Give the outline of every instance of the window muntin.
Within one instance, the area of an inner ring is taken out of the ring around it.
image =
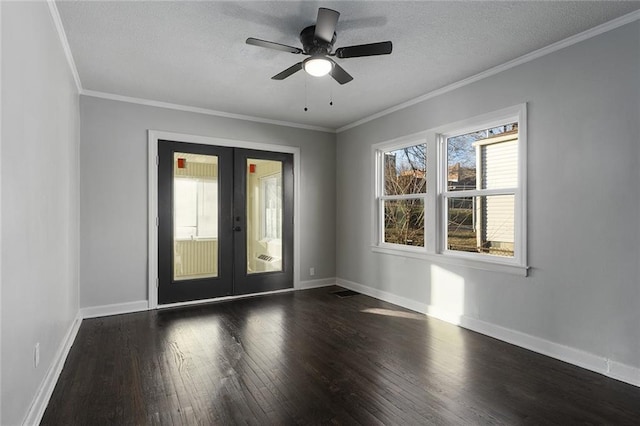
[[[442,205],[445,228],[443,237],[445,253],[466,253],[481,257],[494,256],[513,259],[516,255],[516,225],[518,213],[516,209],[516,197],[519,191],[518,178],[518,142],[519,138],[518,122],[509,120],[502,124],[450,136],[443,136],[446,171],[446,184],[442,193]]]
[[[378,197],[379,215],[379,243],[390,244],[401,246],[410,246],[425,247],[425,200],[427,176],[427,170],[426,143],[413,143],[386,150],[379,150],[377,155],[380,184]]]

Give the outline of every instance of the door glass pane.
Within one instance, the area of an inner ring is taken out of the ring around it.
[[[218,277],[218,156],[175,152],[174,157],[174,167],[173,180],[174,198],[173,202],[174,216],[174,281],[203,278]]]
[[[246,231],[247,245],[247,274],[278,271],[282,271],[282,232],[283,210],[282,163],[278,161],[248,158],[246,168],[247,177],[246,206],[247,227]]]

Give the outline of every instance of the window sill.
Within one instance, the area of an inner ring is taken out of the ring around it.
[[[524,277],[528,276],[529,267],[510,264],[457,257],[452,255],[429,253],[423,250],[416,250],[397,248],[384,247],[376,245],[371,245],[372,252],[397,256],[431,261],[435,263],[439,263],[466,267],[494,272],[507,273]]]

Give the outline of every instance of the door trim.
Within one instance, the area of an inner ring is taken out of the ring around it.
[[[167,305],[158,305],[158,200],[157,192],[158,188],[158,141],[162,139],[179,142],[240,148],[293,154],[294,182],[294,215],[293,282],[293,290],[300,288],[300,148],[288,146],[202,136],[154,130],[148,130],[148,308],[153,310]],[[211,302],[211,300],[204,300],[190,302],[172,303],[171,306],[187,305]]]

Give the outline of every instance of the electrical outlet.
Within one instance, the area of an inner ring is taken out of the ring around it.
[[[310,267],[309,271],[309,275],[312,276],[316,275],[315,274],[315,269],[314,267]]]
[[[39,365],[40,359],[40,349],[39,342],[35,344],[34,351],[34,366],[36,369]]]

